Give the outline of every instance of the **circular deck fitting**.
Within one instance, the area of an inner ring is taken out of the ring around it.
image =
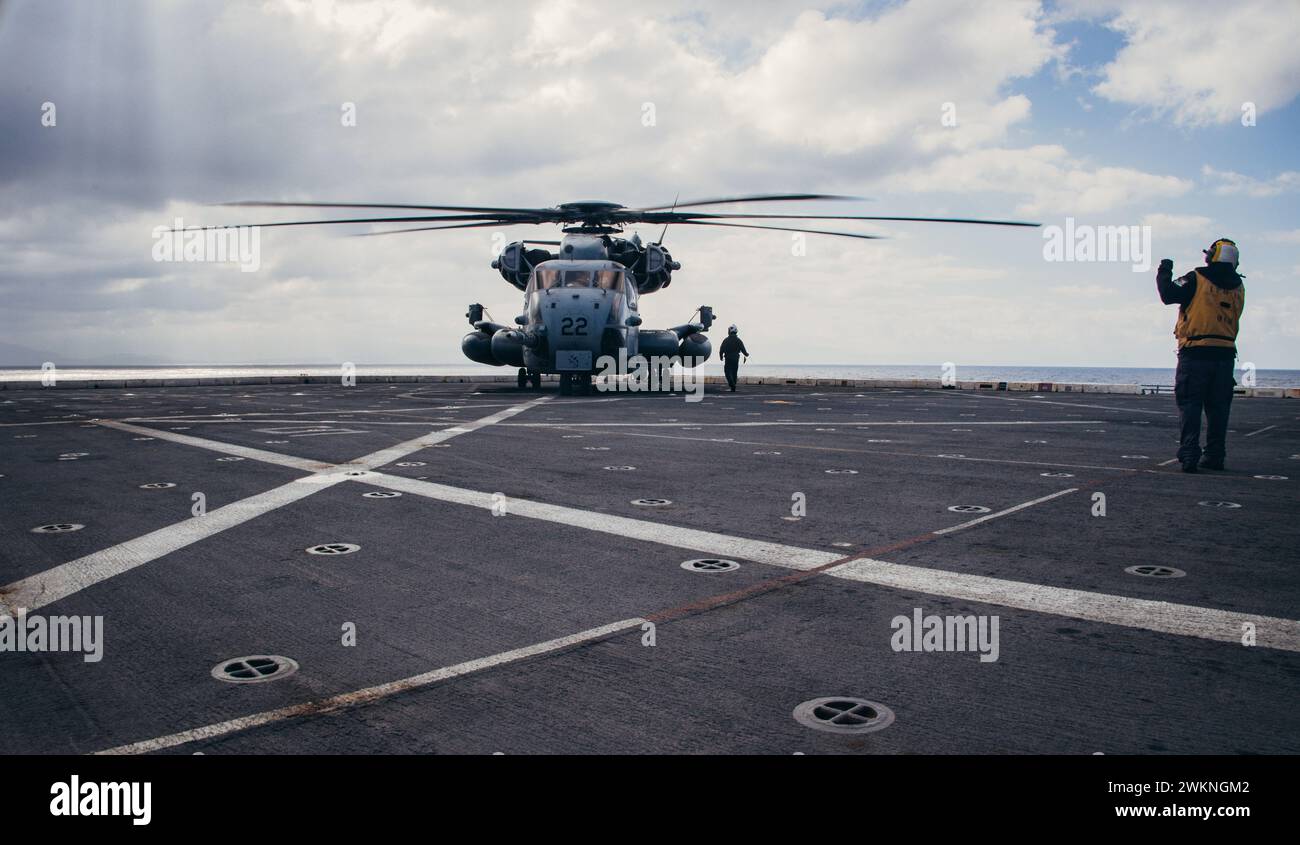
[[[972,514],[981,514],[990,512],[990,508],[977,505],[954,505],[947,508],[949,512]]]
[[[1126,573],[1143,577],[1160,578],[1180,578],[1186,575],[1185,571],[1176,568],[1159,565],[1138,565],[1124,568]]]
[[[1266,480],[1288,480],[1288,476],[1262,474],[1253,476],[1255,479]]]
[[[345,543],[328,543],[311,546],[303,550],[314,555],[339,555],[350,554],[360,550],[360,546],[355,544]]]
[[[892,443],[892,440],[888,439],[869,438],[866,442],[871,443]],[[862,430],[871,430],[869,429],[859,429]]]
[[[582,439],[584,435],[562,435],[562,439]]]
[[[383,499],[399,497],[403,494],[397,491],[371,491],[362,494],[362,497],[376,499]]]
[[[224,456],[216,459],[217,461],[222,462],[235,462],[242,461],[245,459],[243,457],[235,456]]]
[[[818,432],[834,432],[837,430],[834,428],[815,428],[814,430]]]
[[[426,462],[416,461],[405,461],[401,462],[397,462],[394,466],[403,467],[419,467],[426,466]]]
[[[775,455],[779,455],[783,454],[779,451],[754,451],[753,454],[758,455],[766,455],[770,456]]]
[[[85,526],[81,524],[67,523],[56,523],[43,525],[31,529],[31,533],[46,533],[50,534],[57,533],[67,533],[83,529]]]
[[[1124,459],[1143,460],[1149,459],[1149,456],[1145,455],[1139,455],[1135,454],[1133,455],[1124,455],[1120,456]]]
[[[365,476],[369,474],[369,472],[365,470],[353,470],[345,472],[345,475],[349,477],[358,477]]]
[[[950,431],[954,432],[968,433],[972,431],[971,429],[961,428],[955,428]]]
[[[839,734],[862,734],[883,730],[896,720],[892,710],[882,704],[857,697],[823,697],[804,702],[795,708],[792,715],[797,722],[813,729]]]
[[[631,500],[631,504],[644,507],[663,507],[672,504],[671,500],[663,498],[640,498]]]
[[[949,453],[945,454],[940,454],[936,456],[940,458],[955,459],[960,459],[965,458],[965,454],[955,453]]]
[[[176,483],[166,482],[153,482],[139,485],[139,489],[151,490],[158,489],[167,489],[176,487]]]
[[[1228,501],[1207,500],[1198,502],[1199,507],[1200,506],[1212,508],[1235,509],[1240,508],[1240,504]]]
[[[1049,441],[1038,439],[1028,439],[1023,441],[1026,444],[1045,444]]]
[[[299,668],[299,664],[290,658],[277,655],[251,655],[223,661],[211,669],[211,675],[218,680],[231,683],[242,684],[258,683],[281,679],[295,673]]]
[[[1040,473],[1040,477],[1055,478],[1070,478],[1074,477],[1074,473],[1055,471],[1053,472],[1046,472]]]
[[[858,471],[853,469],[828,469],[824,471],[827,474],[844,474],[849,475],[858,474]]]
[[[606,470],[613,471],[631,471],[636,469],[636,466],[626,465],[615,465],[613,466],[608,466],[602,467]]]
[[[707,573],[713,573],[731,571],[740,568],[740,564],[731,560],[712,558],[686,560],[680,567],[690,572]]]
[[[71,458],[73,459],[87,456],[91,453],[79,452],[69,452],[67,453],[62,453],[58,456],[61,458]]]

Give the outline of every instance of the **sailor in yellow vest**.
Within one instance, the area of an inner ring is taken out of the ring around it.
[[[1244,287],[1238,271],[1239,253],[1235,242],[1220,238],[1205,252],[1207,263],[1177,279],[1172,278],[1173,262],[1169,259],[1162,260],[1157,273],[1157,287],[1163,303],[1180,305],[1174,332],[1178,346],[1178,363],[1175,381],[1175,396],[1180,414],[1180,444],[1177,455],[1184,472],[1197,472],[1198,468],[1224,470],[1226,435],[1235,379],[1234,372],[1239,321],[1244,307]],[[1202,412],[1207,420],[1206,444],[1203,453],[1200,442]]]

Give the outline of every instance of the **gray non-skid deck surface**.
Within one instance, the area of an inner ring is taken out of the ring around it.
[[[1177,417],[1170,397],[754,387],[695,403],[678,396],[558,396],[437,445],[416,445],[375,470],[479,493],[469,504],[408,492],[394,499],[362,495],[383,488],[384,478],[322,484],[253,518],[79,586],[33,612],[46,615],[103,615],[106,641],[102,662],[85,663],[79,654],[0,654],[0,752],[99,752],[455,666],[620,621],[657,620],[653,648],[638,624],[604,637],[321,714],[223,730],[158,747],[175,752],[1300,753],[1300,648],[1260,648],[949,597],[943,573],[1294,620],[1300,616],[1300,402],[1270,399],[1236,401],[1227,473],[1178,473],[1172,464]],[[209,511],[288,485],[312,472],[251,457],[223,462],[216,443],[305,458],[304,467],[343,464],[415,438],[460,427],[537,397],[495,385],[251,386],[11,393],[0,396],[0,587],[62,577],[56,567],[152,533],[161,540],[187,529],[193,493],[203,492]],[[819,575],[791,580],[792,569],[727,554],[729,537],[860,556],[936,572],[929,593]],[[896,653],[890,647],[892,617],[924,613],[998,615],[1000,660],[981,663],[974,653]],[[890,728],[855,738],[810,730],[790,718],[800,701],[827,695],[861,696],[890,706],[898,717]],[[281,653],[302,667],[283,681],[226,685],[210,677],[212,667],[228,657]],[[681,527],[725,534],[716,555],[741,562],[732,572],[695,574],[681,562],[708,554],[678,546]],[[992,512],[1038,503],[943,536],[935,533],[978,516],[948,510],[978,504]],[[626,517],[664,526],[662,536],[622,537],[610,518]],[[520,499],[568,508],[551,521],[510,514]],[[1167,564],[1187,577],[1147,580],[1123,570],[1135,564]],[[351,555],[309,556],[303,549],[321,542],[360,544]],[[86,526],[65,535],[30,530],[48,522]],[[162,434],[154,438],[94,421],[124,421]],[[357,625],[357,645],[341,645],[343,623]],[[507,513],[496,517],[484,504],[501,492]],[[672,500],[663,508],[630,504],[643,496]],[[1093,517],[1094,493],[1105,494],[1106,516]],[[802,519],[790,519],[793,494],[803,494]],[[1205,508],[1200,501],[1231,501],[1240,508]]]

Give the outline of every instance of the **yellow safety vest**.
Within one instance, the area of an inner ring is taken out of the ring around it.
[[[1225,290],[1215,285],[1205,276],[1196,272],[1196,290],[1190,303],[1180,309],[1174,332],[1180,349],[1191,347],[1234,347],[1238,331],[1240,317],[1244,307],[1244,285],[1231,290]]]

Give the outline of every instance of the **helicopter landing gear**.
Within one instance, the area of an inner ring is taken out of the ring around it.
[[[534,390],[540,390],[542,381],[540,372],[532,372],[529,377]]]
[[[526,369],[522,367],[518,369],[517,378],[517,385],[518,389],[522,390],[526,388],[529,382],[529,375]]]
[[[562,373],[560,376],[559,393],[564,396],[577,394],[585,396],[590,394],[592,389],[592,378],[590,374],[582,374]]]

